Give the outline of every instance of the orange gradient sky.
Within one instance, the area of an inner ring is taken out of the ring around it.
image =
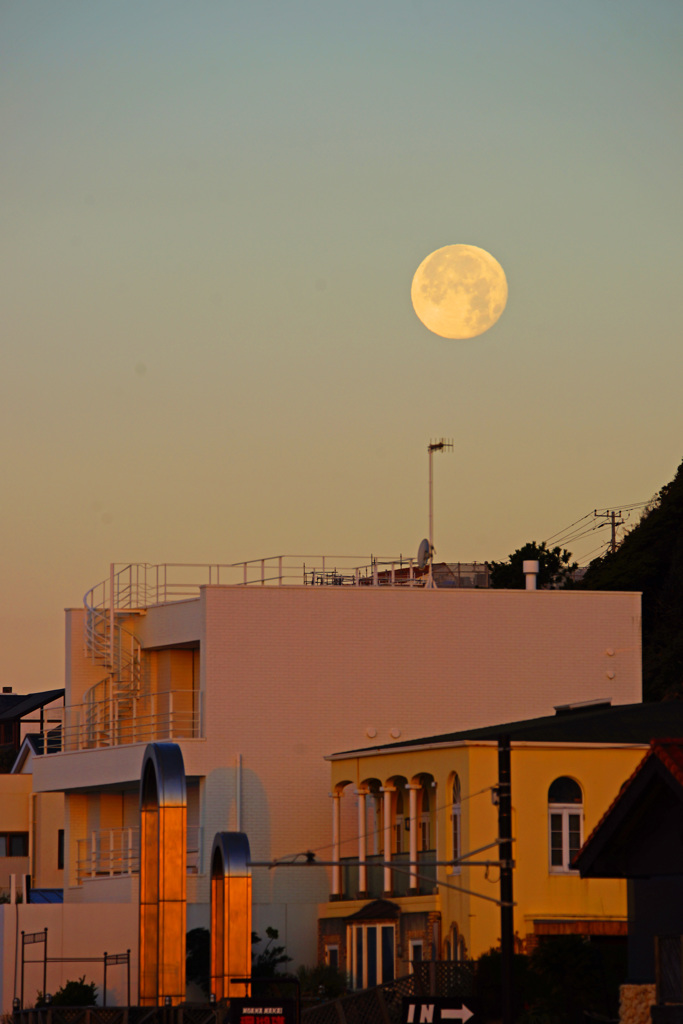
[[[501,558],[528,539],[545,539],[590,510],[645,500],[672,477],[683,455],[681,186],[683,6],[663,0],[553,4],[540,0],[318,2],[136,0],[0,4],[0,129],[2,140],[2,430],[3,442],[1,682],[21,690],[51,688],[63,681],[63,610],[108,573],[109,562],[227,562],[281,553],[414,554],[427,531],[427,443],[440,435],[455,438],[454,454],[436,456],[436,557],[454,560]],[[494,328],[470,341],[445,341],[426,330],[411,308],[411,278],[425,255],[451,242],[477,245],[495,255],[508,275],[508,306]],[[576,547],[579,556],[600,544],[605,530]]]

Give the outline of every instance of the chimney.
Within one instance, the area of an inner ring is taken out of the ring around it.
[[[537,576],[539,572],[539,560],[523,560],[523,571],[525,575],[527,591],[535,591],[537,588]]]

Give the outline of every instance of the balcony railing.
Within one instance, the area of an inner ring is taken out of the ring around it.
[[[437,885],[436,854],[434,850],[418,851],[418,894],[423,895],[432,894]],[[392,871],[392,894],[396,897],[407,896],[410,888],[410,855],[405,853],[391,855]],[[383,894],[384,872],[383,863],[384,859],[381,855],[369,855],[366,859],[367,891],[370,898],[381,898]],[[357,899],[359,872],[357,859],[352,857],[353,863],[347,865],[342,858],[342,898],[346,900]]]
[[[198,692],[189,690],[171,690],[146,694],[114,696],[104,699],[65,707],[62,713],[61,740],[57,740],[60,731],[51,732],[49,750],[66,752],[154,741],[196,738],[202,735]]]
[[[92,831],[87,837],[77,840],[77,884],[81,886],[85,878],[104,878],[135,875],[139,875],[140,855],[140,835],[138,827],[131,827]],[[186,836],[187,874],[199,874],[201,866],[202,827],[198,826],[188,826]]]

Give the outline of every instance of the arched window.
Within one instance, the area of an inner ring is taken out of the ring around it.
[[[581,788],[577,782],[568,776],[556,778],[550,786],[548,792],[549,862],[549,870],[554,873],[562,873],[571,871],[571,861],[578,852],[582,844],[583,834],[583,797]]]
[[[418,831],[418,851],[424,852],[434,850],[436,837],[435,832],[435,815],[436,805],[435,782],[432,775],[423,773],[418,778],[419,784],[417,817]]]
[[[369,779],[362,782],[366,792],[365,803],[366,851],[368,855],[376,855],[380,853],[382,841],[382,830],[383,826],[382,817],[382,799],[380,791],[380,782],[375,779]]]
[[[451,824],[452,856],[454,861],[461,856],[461,790],[459,777],[456,772],[453,777],[451,792]],[[460,866],[454,863],[452,871],[456,872],[460,872]]]

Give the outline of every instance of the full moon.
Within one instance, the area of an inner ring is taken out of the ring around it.
[[[434,251],[422,261],[414,275],[411,290],[411,298],[416,315],[429,330],[442,337],[454,339],[466,339],[480,335],[496,323],[506,306],[508,291],[506,276],[499,262],[486,251],[478,247],[464,244],[452,244]]]

